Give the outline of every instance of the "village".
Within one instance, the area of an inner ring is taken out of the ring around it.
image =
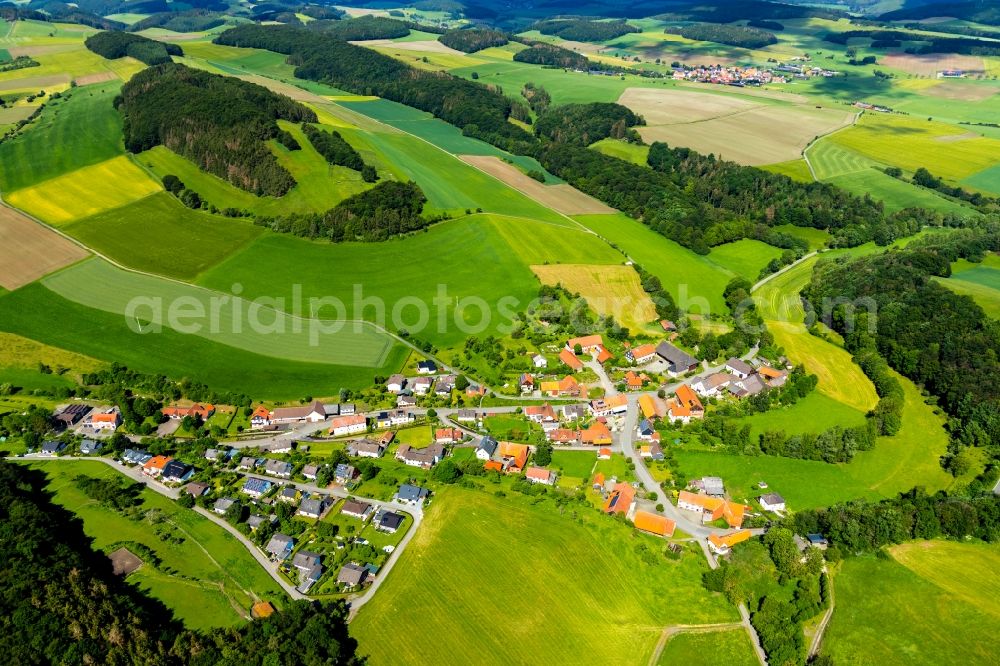
[[[707,404],[741,400],[785,385],[790,368],[773,366],[755,357],[755,351],[713,367],[675,346],[676,333],[664,322],[668,338],[657,344],[624,345],[620,363],[599,334],[569,338],[559,350],[557,372],[549,372],[547,357],[537,353],[530,359],[535,372],[521,374],[512,392],[490,407],[427,407],[464,384],[466,396],[482,399],[488,392],[428,358],[417,363],[413,375],[393,374],[378,388],[394,406],[373,408],[367,404],[310,402],[288,407],[254,406],[239,437],[199,452],[167,445],[169,436],[144,449],[137,435],[121,436],[122,416],[118,406],[74,403],[59,407],[52,418],[60,437],[47,440],[28,457],[98,457],[152,488],[204,513],[239,536],[292,596],[349,596],[357,608],[370,597],[422,521],[424,504],[433,501],[433,489],[458,469],[494,477],[496,483],[525,492],[578,492],[597,510],[632,524],[636,530],[665,539],[695,539],[713,562],[787,512],[784,498],[762,485],[756,498],[730,498],[720,477],[703,477],[676,488],[664,477],[664,432],[705,418]],[[174,434],[212,421],[222,406],[191,403],[163,406],[159,432]],[[588,475],[561,474],[553,456],[587,458]],[[577,378],[587,374],[601,390],[594,392]]]

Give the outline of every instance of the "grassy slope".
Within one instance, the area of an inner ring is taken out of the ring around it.
[[[47,106],[31,129],[0,145],[0,189],[7,192],[42,182],[82,167],[98,163],[123,153],[121,118],[111,105],[120,88],[120,83],[110,82],[73,89],[68,99]]]
[[[962,259],[952,265],[952,277],[944,279],[935,278],[942,284],[957,293],[970,296],[991,317],[1000,319],[1000,258],[995,255],[989,255],[979,264],[972,263]]]
[[[152,549],[162,559],[162,567],[175,570],[176,574],[165,573],[146,564],[128,578],[141,589],[164,602],[190,628],[202,628],[236,625],[243,619],[236,607],[247,613],[254,600],[262,598],[281,604],[286,598],[284,593],[238,541],[227,532],[192,511],[181,508],[163,496],[148,490],[142,492],[143,510],[159,512],[184,540],[179,544],[159,540],[152,523],[147,520],[134,521],[91,500],[75,486],[73,479],[78,474],[108,479],[121,478],[114,470],[99,462],[48,462],[33,463],[48,475],[55,502],[76,513],[83,521],[85,532],[93,538],[93,545],[97,550],[120,541],[137,541]]]
[[[940,664],[947,663],[986,664],[995,662],[995,653],[988,638],[1000,628],[1000,607],[997,603],[998,590],[994,573],[1000,565],[1000,552],[995,545],[934,541],[903,544],[890,549],[893,559],[886,561],[869,556],[847,559],[835,577],[836,609],[823,641],[822,652],[834,658],[837,664]]]
[[[231,292],[216,292],[152,276],[125,271],[99,259],[94,259],[76,265],[42,280],[45,287],[79,304],[125,318],[139,319],[145,326],[152,322],[207,339],[217,343],[278,359],[313,363],[325,363],[378,368],[394,343],[392,338],[370,327],[356,331],[351,327],[313,339],[310,312],[302,305],[302,316],[310,321],[299,321],[271,311],[258,312],[252,303],[241,300],[236,306]],[[148,303],[151,299],[162,299],[162,306],[140,307],[130,314],[129,306],[138,302]],[[184,310],[192,315],[171,315],[172,308],[181,309],[180,303],[185,303]],[[273,308],[277,305],[262,299],[260,306]],[[218,316],[213,315],[214,303],[218,303]]]
[[[701,664],[725,664],[729,666],[754,666],[759,663],[754,653],[749,637],[743,628],[701,633],[690,632],[677,634],[669,639],[657,663],[663,666],[673,666],[679,664],[695,666]]]
[[[180,334],[167,329],[157,335],[136,335],[123,317],[85,307],[62,298],[36,282],[0,298],[0,329],[109,362],[116,361],[143,372],[165,374],[175,379],[189,378],[207,384],[216,390],[242,392],[255,397],[281,400],[296,399],[306,395],[335,396],[341,387],[362,387],[370,385],[373,374],[390,374],[400,368],[406,355],[404,348],[395,347],[383,366],[377,369],[278,360],[221,345],[193,336]]]
[[[747,278],[753,283],[759,278],[761,270],[773,259],[778,258],[783,252],[779,249],[756,240],[747,239],[737,241],[714,247],[707,258],[732,272]]]
[[[371,663],[568,663],[641,663],[649,658],[662,628],[667,624],[735,621],[736,613],[720,596],[706,594],[700,583],[700,573],[706,565],[699,554],[687,552],[679,562],[642,563],[633,551],[638,542],[660,550],[664,542],[644,536],[590,511],[580,515],[584,525],[558,514],[548,502],[533,506],[520,498],[503,499],[451,488],[436,499],[423,526],[404,553],[398,569],[352,623],[352,632],[371,654]],[[407,627],[407,640],[396,640],[400,625]]]
[[[419,338],[439,345],[460,344],[468,335],[454,325],[455,298],[477,297],[485,300],[491,319],[485,330],[495,331],[502,322],[498,320],[496,307],[500,297],[514,297],[520,310],[537,295],[538,284],[527,264],[563,261],[578,263],[617,263],[622,259],[593,235],[554,225],[492,215],[479,215],[443,223],[410,237],[377,244],[349,243],[340,244],[314,243],[287,236],[267,235],[208,273],[200,282],[210,287],[226,290],[235,282],[241,282],[250,298],[261,295],[289,297],[292,283],[301,284],[304,297],[333,296],[348,304],[348,317],[374,318],[374,307],[354,308],[356,284],[364,297],[378,296],[384,305],[384,317],[390,329],[399,328],[392,321],[392,308],[405,296],[431,305],[441,284],[446,290],[446,327],[437,327],[437,307],[432,307],[428,330],[418,333],[412,326],[415,316],[412,307],[403,312],[403,322]],[[463,319],[473,325],[482,318],[478,307],[465,308]],[[576,235],[576,243],[565,242]]]
[[[202,273],[247,245],[263,233],[263,229],[245,220],[222,217],[187,208],[173,195],[161,191],[138,201],[69,224],[63,229],[70,235],[125,266],[178,279],[193,280]]]
[[[791,224],[787,224],[774,227],[775,230],[806,240],[809,244],[810,250],[818,249],[826,246],[832,236],[825,230],[808,227],[799,227]]]
[[[613,139],[604,139],[588,146],[604,154],[628,161],[641,166],[646,166],[649,149],[649,146],[630,143],[624,141]]]

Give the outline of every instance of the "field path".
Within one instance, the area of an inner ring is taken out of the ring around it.
[[[818,654],[822,641],[825,632],[829,623],[833,616],[835,605],[835,598],[833,582],[833,578],[827,569],[827,578],[829,586],[830,600],[829,606],[817,628],[809,647],[807,655],[810,659]]]

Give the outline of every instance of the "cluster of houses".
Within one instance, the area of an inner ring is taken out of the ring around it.
[[[672,537],[676,529],[676,522],[659,514],[641,509],[636,497],[636,490],[634,486],[626,482],[620,482],[614,477],[606,480],[604,474],[598,472],[593,479],[593,489],[601,494],[604,501],[602,508],[603,512],[610,515],[621,514],[639,530],[666,538]]]
[[[770,388],[776,388],[784,385],[788,377],[787,371],[777,369],[764,365],[755,367],[745,361],[735,358],[729,358],[726,363],[723,371],[699,379],[691,384],[691,388],[698,394],[704,397],[715,397],[728,394],[739,398],[743,398],[755,395]]]
[[[741,66],[705,65],[692,67],[680,65],[673,67],[672,79],[676,80],[739,86],[756,86],[774,83],[786,83],[786,78],[772,70],[753,66]]]
[[[94,407],[81,403],[73,403],[57,409],[53,416],[53,421],[58,429],[67,429],[79,426],[90,429],[96,433],[107,433],[114,432],[122,423],[121,411],[117,406],[101,407]]]

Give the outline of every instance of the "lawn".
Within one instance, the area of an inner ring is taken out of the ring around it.
[[[597,461],[595,452],[585,451],[554,451],[552,455],[552,461],[549,468],[560,472],[560,476],[570,477],[579,481],[590,477]]]
[[[120,83],[107,83],[75,88],[62,100],[47,104],[31,128],[0,144],[0,188],[6,193],[36,184],[109,159],[124,153],[121,118],[111,103],[120,90]]]
[[[382,367],[395,343],[394,339],[370,326],[345,326],[338,332],[323,332],[324,323],[309,318],[309,309],[302,310],[301,320],[272,308],[281,306],[261,298],[258,304],[233,297],[230,291],[221,293],[148,275],[126,271],[95,257],[42,280],[45,287],[66,298],[86,307],[104,311],[145,329],[154,325],[205,338],[213,342],[277,359],[313,363],[325,363],[373,368]],[[149,303],[134,309],[136,303]]]
[[[738,241],[727,243],[713,248],[708,256],[710,260],[730,271],[747,278],[751,283],[756,282],[765,266],[771,261],[781,256],[782,250],[757,240],[743,239]]]
[[[129,204],[161,191],[161,185],[125,156],[121,155],[97,164],[93,164],[26,188],[6,194],[7,202],[46,222],[56,225],[64,224]]]
[[[664,625],[736,621],[736,611],[721,596],[705,592],[699,578],[707,566],[700,553],[686,552],[676,563],[657,555],[655,564],[645,564],[634,551],[640,543],[659,552],[665,544],[585,508],[575,517],[561,514],[550,501],[532,505],[521,497],[501,498],[455,488],[440,493],[427,511],[425,521],[378,594],[360,612],[351,629],[375,665],[387,663],[487,664],[496,663],[643,663],[651,657]],[[401,626],[407,627],[407,641],[395,640]],[[496,570],[495,583],[483,568],[483,562]],[[484,626],[503,627],[503,631],[483,631]],[[441,575],[442,562],[448,562],[447,575]]]
[[[93,547],[99,551],[119,542],[139,542],[152,549],[163,562],[158,568],[147,562],[128,579],[139,589],[162,601],[190,628],[201,629],[240,624],[254,601],[264,599],[281,605],[287,600],[284,592],[233,536],[207,519],[150,490],[144,490],[141,495],[145,515],[137,520],[133,520],[90,499],[76,487],[73,478],[78,474],[107,479],[123,479],[118,473],[103,463],[95,461],[46,461],[31,464],[46,473],[56,502],[82,518],[84,530],[93,540]],[[159,538],[158,531],[181,541],[177,543]]]
[[[693,666],[715,664],[725,664],[729,666],[755,666],[759,663],[751,645],[749,636],[744,628],[736,628],[727,630],[703,632],[681,632],[669,638],[658,662],[662,666],[674,666],[681,664]]]
[[[623,214],[574,216],[575,219],[623,251],[628,257],[659,278],[664,286],[671,294],[680,308],[702,314],[728,312],[722,294],[726,285],[734,275],[708,258],[700,256],[648,228],[639,222]]]
[[[179,279],[192,280],[246,246],[265,232],[247,220],[228,218],[186,208],[174,195],[161,191],[134,202],[66,225],[63,230],[89,247],[128,267]]]
[[[373,374],[388,375],[399,370],[406,356],[406,349],[395,346],[380,369],[280,360],[215,343],[200,337],[178,333],[166,328],[157,335],[136,335],[124,317],[86,307],[61,297],[37,283],[0,297],[0,329],[50,345],[83,354],[105,362],[119,362],[137,371],[165,375],[178,380],[185,378],[204,383],[218,391],[231,391],[248,394],[257,399],[291,400],[307,395],[336,396],[342,387],[361,388],[370,386]]]
[[[383,321],[390,330],[405,328],[417,338],[443,346],[463,343],[470,333],[495,332],[509,321],[500,309],[503,297],[510,312],[524,309],[537,294],[539,284],[527,264],[581,259],[589,264],[622,259],[596,237],[554,225],[494,215],[476,215],[435,225],[422,233],[377,244],[312,242],[288,236],[267,235],[207,273],[199,282],[209,287],[227,291],[235,281],[243,285],[245,296],[291,297],[293,285],[301,285],[302,297],[333,297],[346,304],[346,317]],[[567,238],[578,239],[568,249]]]
[[[890,548],[891,559],[884,560],[871,556],[854,557],[844,561],[834,579],[836,608],[822,645],[822,653],[833,658],[836,664],[987,664],[995,662],[995,653],[987,637],[1000,628],[1000,606],[997,602],[999,591],[995,572],[1000,565],[1000,552],[995,545],[931,541],[907,543]]]

